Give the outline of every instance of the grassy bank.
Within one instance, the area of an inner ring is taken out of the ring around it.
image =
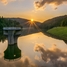
[[[57,27],[53,28],[47,31],[49,33],[57,37],[66,41],[67,41],[67,27]]]

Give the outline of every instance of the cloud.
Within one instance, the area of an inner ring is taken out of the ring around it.
[[[30,58],[26,56],[22,58],[17,60],[9,61],[10,60],[7,61],[2,58],[0,58],[0,67],[38,67],[32,62],[31,62]]]
[[[67,67],[67,51],[64,51],[56,47],[58,46],[54,45],[50,48],[48,49],[42,45],[40,44],[36,44],[35,47],[35,51],[40,52],[41,56],[43,61],[47,63],[47,66],[51,61],[52,65],[52,66],[49,67]]]
[[[20,2],[24,0],[0,0],[0,2],[4,4],[5,5],[6,5],[11,2],[18,1]]]
[[[41,58],[40,57],[36,55],[35,58],[35,60],[40,61],[41,61]]]
[[[34,4],[37,9],[45,6],[49,4],[53,5],[54,7],[55,5],[55,9],[57,9],[57,5],[58,6],[66,2],[67,2],[67,0],[37,0],[39,1],[35,1]]]
[[[15,1],[17,0],[0,0],[0,2],[4,4],[5,5],[9,3],[10,2]]]
[[[0,53],[0,55],[1,57],[0,57],[0,67],[38,67],[39,66],[39,67],[67,67],[67,51],[66,50],[62,50],[57,47],[56,44],[52,45],[51,48],[46,48],[43,44],[37,44],[35,45],[34,50],[40,53],[40,55],[37,55],[35,56],[35,62],[33,63],[32,60],[28,56],[25,56],[25,55],[21,59],[13,60],[11,61],[9,60],[7,61],[2,58],[3,55],[3,53]],[[40,56],[41,55],[41,56]]]

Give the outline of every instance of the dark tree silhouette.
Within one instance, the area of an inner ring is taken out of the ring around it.
[[[15,21],[5,18],[2,17],[4,16],[0,17],[0,41],[4,41],[6,38],[3,34],[3,27],[21,27],[20,23],[16,21]]]

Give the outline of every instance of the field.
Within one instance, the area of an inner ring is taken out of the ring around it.
[[[67,41],[67,27],[56,27],[54,28],[53,28],[47,31],[49,33],[59,38]]]

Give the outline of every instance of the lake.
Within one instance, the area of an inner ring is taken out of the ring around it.
[[[64,58],[62,59],[66,59],[67,57],[66,58],[67,54],[66,56],[67,52],[67,44],[62,40],[55,39],[47,36],[41,32],[37,33],[36,33],[24,36],[19,37],[17,43],[18,43],[18,47],[22,50],[22,58],[21,59],[16,61],[14,60],[15,61],[10,61],[10,62],[3,59],[3,53],[6,49],[8,44],[7,39],[4,43],[0,42],[0,67],[35,67],[37,66],[44,67],[42,66],[47,67],[56,67],[53,65],[56,65],[53,63],[54,59],[56,61],[60,59],[62,57]],[[51,52],[52,56],[50,55],[49,50]],[[48,55],[49,55],[49,57],[45,56]],[[59,65],[57,63],[55,64],[57,65]],[[62,55],[60,53],[64,54]],[[59,53],[60,55],[60,56],[59,58]],[[56,58],[53,57],[56,56]],[[66,60],[65,64],[67,62]],[[58,67],[59,67],[59,66],[56,66]]]

